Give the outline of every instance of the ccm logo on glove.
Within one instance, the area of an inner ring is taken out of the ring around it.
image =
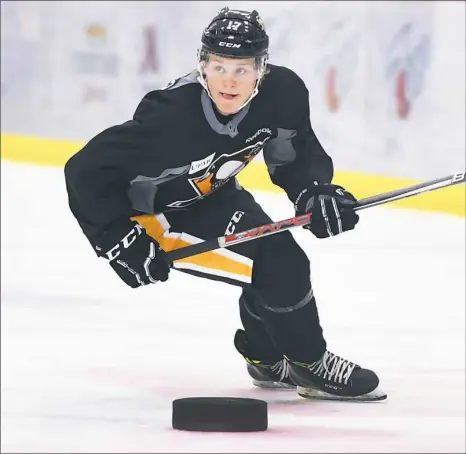
[[[156,240],[147,234],[143,226],[138,223],[128,219],[116,222],[105,231],[101,235],[96,243],[95,248],[98,254],[109,261],[110,265],[122,280],[130,287],[135,288],[148,284],[167,281],[172,264],[164,260],[163,253],[159,244]]]
[[[136,224],[134,228],[127,233],[127,235],[122,238],[123,239],[107,252],[105,254],[109,261],[113,260],[120,255],[121,252],[120,247],[120,243],[125,250],[130,247],[132,243],[136,240],[137,237],[143,233],[143,228],[140,224]]]

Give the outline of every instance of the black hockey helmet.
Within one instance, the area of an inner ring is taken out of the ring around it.
[[[266,32],[264,24],[257,11],[250,12],[237,10],[230,10],[225,6],[212,20],[203,33],[201,39],[201,45],[198,51],[197,69],[199,74],[198,80],[214,102],[209,89],[203,67],[208,63],[210,53],[227,58],[254,58],[257,75],[257,80],[253,91],[248,99],[238,110],[242,108],[252,100],[258,93],[259,85],[267,71],[269,38]]]
[[[201,39],[202,46],[200,52],[210,53],[231,58],[253,58],[268,57],[269,38],[266,32],[264,24],[257,11],[255,10],[251,12],[236,10],[231,10],[225,6],[212,20],[203,33]]]

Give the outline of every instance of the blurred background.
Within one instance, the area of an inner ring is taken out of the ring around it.
[[[465,170],[465,2],[434,1],[370,2],[342,1],[259,1],[255,2],[183,1],[6,1],[1,3],[1,122],[2,140],[5,134],[77,141],[86,141],[105,128],[130,119],[143,95],[196,68],[196,54],[202,30],[223,6],[242,9],[257,9],[263,18],[270,37],[270,62],[288,66],[303,78],[310,91],[311,119],[317,135],[332,155],[339,170],[418,179],[434,178]],[[48,152],[45,146],[40,152],[42,156]],[[7,153],[5,142],[1,153]]]

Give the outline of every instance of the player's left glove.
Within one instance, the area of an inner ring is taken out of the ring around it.
[[[311,223],[303,227],[308,229],[318,238],[326,238],[337,235],[343,232],[354,229],[360,218],[354,210],[356,199],[352,194],[340,186],[332,184],[315,184],[304,189],[300,192],[294,204],[296,215],[311,213]]]

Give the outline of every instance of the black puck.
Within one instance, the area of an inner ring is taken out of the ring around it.
[[[173,400],[172,427],[177,430],[211,432],[245,432],[266,431],[268,426],[267,402],[258,399],[227,397],[192,397]]]

